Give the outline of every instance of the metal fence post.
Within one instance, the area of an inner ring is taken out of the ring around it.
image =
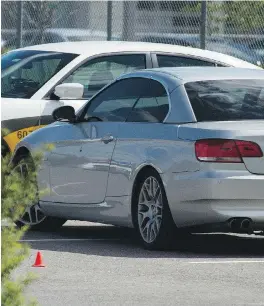
[[[111,41],[112,37],[112,1],[107,1],[107,40],[110,41]]]
[[[206,47],[206,43],[207,19],[207,2],[208,1],[205,0],[201,1],[201,10],[200,27],[200,47],[201,49],[205,49]]]
[[[123,40],[125,41],[129,40],[133,40],[135,35],[135,21],[136,1],[123,1],[124,8],[123,11]]]
[[[16,37],[16,48],[18,48],[22,47],[22,39],[23,21],[23,1],[21,0],[17,2],[17,20]]]

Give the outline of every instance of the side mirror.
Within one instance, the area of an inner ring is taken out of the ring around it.
[[[54,94],[60,98],[61,99],[81,99],[83,96],[84,91],[84,87],[82,84],[76,83],[62,83],[64,84],[57,85],[55,88]]]
[[[62,106],[54,110],[52,114],[53,118],[55,121],[59,121],[66,120],[70,122],[75,122],[76,119],[75,110],[72,106]]]

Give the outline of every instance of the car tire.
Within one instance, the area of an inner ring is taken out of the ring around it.
[[[29,230],[48,231],[53,231],[61,227],[67,220],[59,218],[47,216],[43,213],[40,207],[38,202],[34,204],[27,207],[25,212],[20,219],[15,221],[15,224],[19,227],[28,226]],[[24,170],[29,168],[33,170],[35,169],[33,159],[28,156],[21,156],[16,162],[14,166],[14,170],[18,169],[24,178],[26,174]]]
[[[151,250],[163,250],[170,249],[172,246],[177,234],[177,228],[173,220],[168,203],[164,187],[161,179],[158,173],[153,168],[149,168],[143,172],[137,180],[134,190],[132,202],[132,206],[133,222],[139,238],[145,248]]]

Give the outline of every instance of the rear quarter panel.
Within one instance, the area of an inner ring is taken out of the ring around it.
[[[199,170],[199,164],[195,157],[193,143],[192,141],[184,141],[177,138],[178,125],[158,123],[125,123],[120,125],[120,133],[114,151],[110,167],[107,196],[131,196],[134,180],[141,169],[146,166],[151,166],[157,170],[160,174],[191,172]]]

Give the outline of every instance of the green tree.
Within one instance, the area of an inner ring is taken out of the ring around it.
[[[263,32],[264,8],[264,0],[259,1],[223,1],[223,10],[227,27],[229,26],[237,33],[244,34],[258,32],[262,27]]]
[[[29,284],[32,279],[32,275],[27,275],[23,278],[14,280],[12,275],[13,271],[17,268],[28,255],[29,251],[28,245],[20,243],[19,241],[27,229],[26,227],[19,229],[13,225],[13,220],[16,220],[23,212],[26,206],[34,197],[34,188],[31,179],[27,180],[21,179],[20,175],[16,170],[12,169],[9,156],[5,156],[2,160],[1,170],[2,186],[1,190],[2,202],[2,207],[1,211],[2,215],[2,219],[5,224],[2,229],[1,236],[2,241],[1,248],[2,257],[1,268],[1,279],[2,291],[1,295],[2,305],[8,306],[19,305],[25,305],[25,299],[23,296],[24,289]],[[30,174],[32,178],[35,174]]]
[[[228,34],[257,34],[262,29],[263,34],[264,6],[264,0],[256,1],[234,1],[207,1],[207,15],[208,35],[216,34],[226,32]],[[182,1],[187,4],[179,6],[180,11],[187,12],[200,15],[201,9],[201,1]]]
[[[25,210],[29,203],[33,203],[37,200],[38,194],[36,180],[37,169],[41,162],[43,153],[38,151],[31,159],[31,163],[28,163],[26,169],[24,169],[25,165],[21,162],[17,161],[16,163],[10,162],[10,155],[2,156],[1,169],[1,197],[2,201],[1,210],[3,223],[1,235],[2,240],[1,249],[2,256],[1,269],[1,286],[2,284],[1,301],[3,306],[12,306],[35,305],[35,301],[30,301],[25,298],[24,293],[25,289],[34,278],[31,274],[18,278],[14,278],[13,272],[27,257],[29,253],[29,245],[19,242],[28,228],[26,227],[19,228],[15,227],[13,221],[18,220]],[[8,132],[2,131],[2,136]]]

